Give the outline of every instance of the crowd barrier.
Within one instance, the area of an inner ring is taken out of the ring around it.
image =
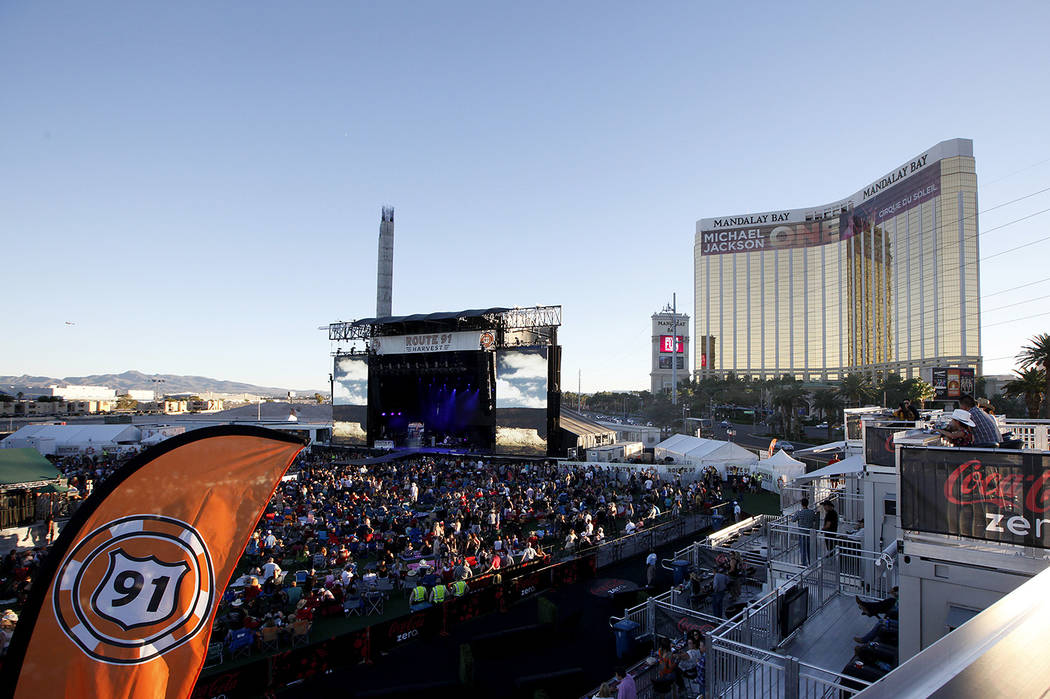
[[[471,593],[461,598],[452,598],[445,603],[302,647],[259,658],[240,666],[200,678],[191,697],[195,699],[209,699],[259,696],[331,671],[373,661],[379,654],[388,652],[410,641],[447,634],[454,627],[478,616],[505,609],[509,605],[547,589],[565,586],[593,577],[597,569],[597,556],[593,554],[549,565],[544,564],[516,571],[513,577],[484,576],[471,581]]]

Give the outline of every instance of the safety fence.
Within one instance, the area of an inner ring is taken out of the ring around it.
[[[362,663],[370,663],[380,655],[408,642],[447,634],[450,629],[478,616],[506,608],[510,604],[550,588],[564,586],[593,577],[596,571],[596,557],[592,555],[558,563],[524,570],[514,577],[505,576],[501,579],[491,576],[479,584],[471,580],[471,594],[400,617],[348,632],[301,647],[265,656],[226,671],[218,670],[199,679],[192,695],[195,699],[250,697],[262,696],[306,679]]]

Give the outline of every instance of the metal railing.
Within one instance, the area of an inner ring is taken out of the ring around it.
[[[848,534],[844,532],[829,533],[818,529],[806,529],[801,527],[792,520],[789,515],[767,523],[767,555],[770,563],[794,566],[801,568],[836,547],[855,549],[860,548],[860,533]],[[845,529],[854,528],[858,523],[840,519],[840,528]],[[803,550],[804,546],[809,548],[808,557]]]
[[[871,552],[839,547],[808,567],[788,577],[766,595],[711,632],[708,654],[708,678],[707,697],[802,697],[851,696],[868,683],[808,664],[777,651],[793,639],[798,630],[781,628],[779,612],[785,593],[802,588],[808,597],[809,616],[815,613],[840,594],[862,594],[878,597],[886,596],[896,583],[895,556],[885,552]]]
[[[815,507],[825,501],[833,502],[842,519],[857,521],[863,519],[863,508],[864,498],[860,478],[854,475],[842,475],[819,478],[804,484],[784,486],[781,490],[781,512],[791,513],[798,508],[803,497],[807,498],[811,506]]]
[[[1025,449],[1050,450],[1050,439],[1048,439],[1048,430],[1050,430],[1050,420],[1015,420],[1007,419],[1004,431],[1013,431],[1014,437],[1023,440]]]

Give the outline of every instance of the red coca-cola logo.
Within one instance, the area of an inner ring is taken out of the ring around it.
[[[698,631],[701,633],[707,633],[714,629],[714,626],[710,624],[700,623],[689,617],[683,617],[678,620],[677,627],[679,631],[685,633],[691,631]]]
[[[389,627],[387,636],[390,638],[397,638],[412,631],[421,629],[424,625],[425,619],[425,615],[421,614],[416,614],[409,617],[392,621]]]
[[[1020,473],[1002,473],[997,470],[987,470],[979,460],[974,459],[963,463],[950,474],[945,482],[944,493],[949,502],[960,505],[976,504],[980,503],[996,505],[1001,508],[1008,508],[1016,504],[1018,500],[1023,499],[1025,509],[1033,513],[1041,514],[1050,509],[1050,488],[1046,487],[1050,479],[1050,471],[1045,471],[1037,477]]]

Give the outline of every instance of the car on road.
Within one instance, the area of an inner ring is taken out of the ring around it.
[[[829,426],[827,420],[816,425],[815,424],[815,428],[820,429],[827,429]]]
[[[731,427],[731,423],[727,420],[723,420],[720,424],[720,426],[724,429],[728,429]]]
[[[791,443],[787,441],[778,439],[775,444],[775,450],[783,450],[789,453],[795,451],[795,446]]]

